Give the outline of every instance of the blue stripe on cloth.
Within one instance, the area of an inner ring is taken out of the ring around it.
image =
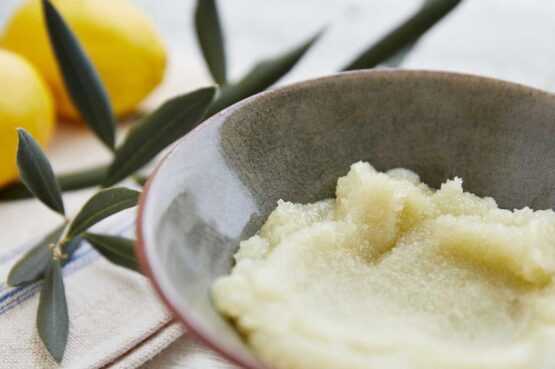
[[[41,281],[22,287],[11,288],[5,284],[0,285],[0,292],[6,292],[0,295],[0,315],[12,309],[33,296],[40,291]],[[64,267],[63,272],[65,277],[70,275],[79,270],[91,264],[99,258],[99,254],[89,245],[85,243],[83,246],[81,246]],[[123,235],[134,226],[134,219],[118,230],[111,234]],[[11,252],[9,257],[4,259],[13,259],[31,247],[26,245],[22,247],[17,247],[15,253]]]
[[[79,254],[76,253],[66,264],[64,267],[64,273],[66,273],[66,269],[69,270],[73,269],[72,266],[75,262],[80,260],[80,259],[94,251],[89,245],[85,244],[79,248]],[[0,295],[0,310],[3,303],[11,297],[20,292],[24,290],[31,285],[23,287],[18,287],[12,288],[6,285],[5,286],[4,290],[9,290],[5,293]],[[36,282],[35,285],[40,284],[40,282]]]
[[[21,303],[29,299],[39,292],[42,282],[38,282],[25,287],[15,288],[14,289],[17,293],[11,296],[9,300],[5,301],[6,303],[0,305],[0,316],[10,310],[16,307]],[[86,254],[81,258],[76,260],[77,263],[71,266],[69,263],[65,265],[63,272],[65,277],[66,277],[87,266],[99,258],[99,254],[94,249],[90,248]]]

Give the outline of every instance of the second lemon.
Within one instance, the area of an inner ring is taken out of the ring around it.
[[[16,128],[23,127],[44,147],[52,136],[54,128],[54,110],[52,98],[46,84],[30,63],[20,56],[11,52],[0,49],[0,84],[4,93],[0,94],[0,187],[16,180],[18,176],[18,171],[16,163],[17,141]]]
[[[98,71],[111,99],[115,113],[121,115],[131,112],[163,79],[166,63],[166,55],[163,43],[150,20],[137,8],[127,0],[53,0],[52,2],[73,30]],[[58,111],[62,116],[72,119],[78,116],[63,86],[63,82],[50,47],[42,13],[41,0],[28,0],[17,10],[8,22],[0,41],[2,46],[26,57],[40,72],[51,87],[56,101]]]

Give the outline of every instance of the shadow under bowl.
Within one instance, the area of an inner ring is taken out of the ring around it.
[[[351,72],[299,83],[259,94],[243,101],[210,118],[181,140],[160,165],[145,187],[139,207],[137,251],[143,267],[162,299],[192,334],[236,364],[252,369],[263,368],[230,324],[215,311],[210,298],[210,288],[215,278],[230,272],[233,255],[240,241],[253,235],[276,205],[278,199],[307,203],[333,196],[337,178],[346,174],[351,164],[360,160],[368,161],[380,171],[402,166],[417,172],[425,183],[435,186],[454,176],[463,177],[466,190],[494,197],[504,208],[551,208],[555,197],[555,96],[520,85],[474,76],[441,72],[374,70]]]

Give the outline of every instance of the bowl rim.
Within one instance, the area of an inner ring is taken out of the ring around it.
[[[469,81],[476,83],[485,83],[495,86],[522,90],[537,96],[544,96],[555,98],[555,94],[523,84],[485,76],[458,72],[417,69],[404,69],[376,68],[335,73],[321,77],[304,80],[275,88],[258,93],[240,101],[207,118],[187,134],[176,142],[157,164],[145,184],[139,198],[136,222],[136,240],[134,249],[141,269],[166,307],[172,314],[186,329],[186,333],[233,364],[246,369],[267,369],[264,364],[258,365],[250,361],[245,360],[239,355],[220,346],[210,338],[210,335],[198,326],[193,318],[182,315],[176,305],[162,288],[158,278],[160,271],[156,271],[148,252],[151,248],[147,243],[144,232],[148,225],[145,224],[145,215],[147,211],[148,198],[153,196],[151,192],[151,187],[164,163],[168,161],[177,147],[183,143],[185,138],[206,126],[224,120],[232,113],[262,98],[270,98],[300,88],[306,88],[329,80],[338,79],[365,78],[375,76],[389,76],[393,77],[401,75],[408,76],[412,78],[429,77],[437,77],[448,80],[454,80],[461,82]]]

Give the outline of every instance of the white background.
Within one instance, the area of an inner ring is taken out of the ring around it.
[[[332,73],[343,65],[355,54],[420,6],[420,0],[266,0],[262,1],[244,0],[219,1],[227,37],[229,66],[232,78],[237,78],[261,57],[272,55],[300,42],[324,25],[329,27],[325,36],[284,82]],[[545,0],[466,0],[454,12],[423,39],[407,61],[406,67],[463,71],[487,75],[515,81],[555,91],[555,1]],[[192,9],[194,2],[190,0],[135,0],[153,19],[174,53],[183,54],[192,74],[204,67],[195,42],[192,26]],[[2,24],[20,0],[0,0],[0,25]]]

